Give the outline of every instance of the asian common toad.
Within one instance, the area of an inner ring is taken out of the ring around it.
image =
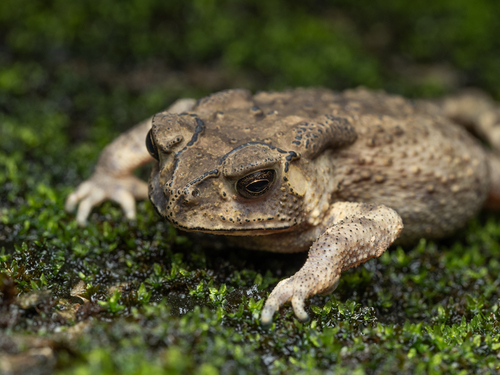
[[[199,100],[183,99],[122,135],[104,149],[92,176],[67,198],[66,209],[71,212],[79,203],[77,218],[79,224],[84,225],[92,207],[107,199],[117,201],[130,219],[135,218],[135,199],[149,198],[160,215],[182,230],[248,237],[241,245],[249,248],[280,252],[310,251],[306,263],[295,275],[280,282],[267,299],[261,316],[262,324],[271,324],[273,313],[290,300],[298,320],[308,319],[303,300],[318,293],[331,293],[337,285],[342,271],[379,256],[399,237],[400,241],[410,241],[421,237],[436,238],[448,235],[465,223],[487,201],[492,206],[499,206],[500,172],[498,157],[489,152],[458,123],[469,125],[496,149],[500,149],[500,109],[494,102],[481,93],[470,92],[437,101],[410,101],[396,95],[362,89],[339,92],[316,88],[274,92],[260,92],[253,96],[248,91],[239,89],[219,92]],[[131,174],[136,167],[149,162],[154,162],[149,187]]]

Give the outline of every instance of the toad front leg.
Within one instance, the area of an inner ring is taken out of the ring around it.
[[[308,259],[302,268],[293,276],[280,282],[273,290],[266,302],[261,315],[262,325],[269,325],[275,312],[286,302],[291,301],[295,315],[301,321],[307,320],[308,316],[304,308],[304,299],[320,293],[327,294],[333,292],[338,284],[341,272],[366,261],[371,258],[380,256],[393,242],[399,235],[403,228],[402,219],[394,210],[382,205],[375,205],[360,203],[340,202],[333,205],[330,212],[329,224],[326,229],[313,244],[309,251]]]
[[[148,195],[148,187],[145,182],[134,176],[133,171],[137,168],[152,161],[152,156],[148,153],[145,143],[146,136],[151,128],[151,118],[138,124],[115,140],[104,149],[100,156],[94,172],[90,178],[79,185],[66,199],[65,208],[67,212],[72,212],[78,205],[77,216],[77,221],[80,226],[84,226],[92,208],[106,200],[113,200],[121,205],[128,219],[134,220],[136,216],[136,210],[135,203],[136,199],[145,199]],[[176,101],[165,111],[173,113],[178,113],[190,110],[196,101],[187,98]]]

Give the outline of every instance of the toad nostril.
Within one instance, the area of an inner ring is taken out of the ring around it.
[[[179,198],[180,198],[180,203],[187,205],[193,205],[197,204],[198,200],[197,197],[199,197],[200,193],[198,189],[189,190],[187,189],[182,192],[182,193]]]
[[[196,188],[188,187],[183,190],[180,196],[180,203],[186,205],[194,205],[198,204],[201,194],[200,190]]]

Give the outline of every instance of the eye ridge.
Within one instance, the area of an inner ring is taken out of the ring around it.
[[[158,149],[157,148],[153,140],[151,131],[150,129],[146,137],[145,144],[146,142],[146,147],[149,153],[152,157],[158,161],[159,161]]]
[[[236,187],[237,192],[242,196],[246,198],[256,198],[261,196],[267,192],[271,187],[275,179],[275,171],[271,169],[255,172],[242,178],[237,182]]]

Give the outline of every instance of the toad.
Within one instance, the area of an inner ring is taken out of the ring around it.
[[[496,149],[500,148],[500,108],[489,98],[479,92],[466,92],[454,97],[431,101],[420,100],[410,101],[399,96],[361,88],[342,92],[314,88],[252,94],[248,90],[238,89],[219,92],[199,100],[183,99],[122,135],[105,148],[100,157],[93,175],[68,196],[65,209],[72,212],[78,204],[77,222],[84,226],[92,207],[107,199],[119,202],[129,220],[136,218],[135,200],[149,197],[158,214],[182,230],[245,237],[239,244],[248,248],[286,253],[309,250],[308,260],[296,274],[279,282],[266,301],[261,316],[263,325],[271,324],[274,313],[287,302],[291,302],[296,317],[302,321],[308,318],[303,301],[317,293],[331,293],[338,284],[341,272],[380,255],[396,240],[406,242],[422,237],[437,238],[448,235],[460,227],[486,203],[495,208],[500,200],[499,160],[494,153],[485,149],[462,125],[466,124]],[[146,163],[153,163],[149,185],[133,175],[133,170]]]

